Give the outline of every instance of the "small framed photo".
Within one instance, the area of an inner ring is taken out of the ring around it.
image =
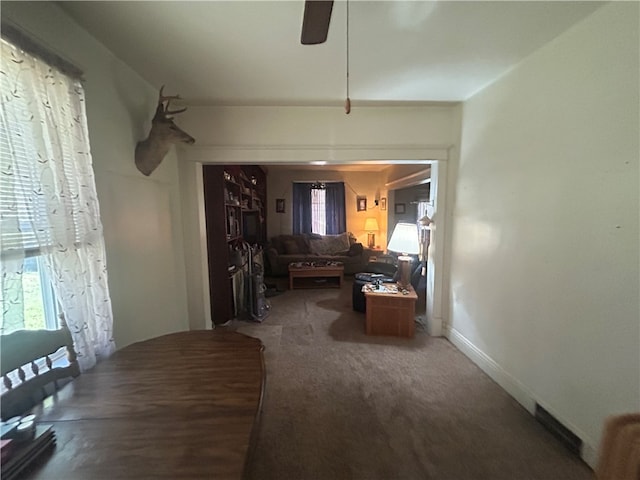
[[[386,197],[382,197],[380,201],[380,207],[381,211],[386,211],[387,207],[387,201]]]
[[[357,196],[357,210],[358,212],[367,210],[367,200],[366,196]]]
[[[405,214],[406,210],[405,204],[403,203],[396,203],[395,206],[395,211],[394,209],[395,214]]]
[[[285,213],[285,199],[281,198],[277,198],[276,201],[276,213]]]

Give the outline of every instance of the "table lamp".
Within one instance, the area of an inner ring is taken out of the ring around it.
[[[410,284],[412,259],[409,255],[416,255],[420,252],[419,247],[417,225],[409,223],[398,223],[395,227],[389,243],[387,249],[401,254],[398,257],[398,268],[399,276],[398,283],[400,287],[407,288]]]
[[[375,244],[375,232],[379,230],[377,219],[373,217],[370,217],[365,220],[364,230],[368,232],[368,248],[374,248]]]

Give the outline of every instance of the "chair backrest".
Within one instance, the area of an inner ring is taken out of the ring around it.
[[[4,385],[0,401],[1,418],[5,419],[23,414],[51,393],[58,387],[58,381],[70,377],[76,377],[80,373],[72,338],[68,328],[64,327],[58,330],[19,330],[6,335],[0,336],[0,369]],[[66,347],[68,365],[59,366],[54,364],[49,356],[56,352],[62,347]]]

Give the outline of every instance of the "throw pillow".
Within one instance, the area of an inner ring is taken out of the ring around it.
[[[305,254],[310,253],[310,250],[308,240],[306,236],[307,235],[302,234],[300,235],[295,235],[294,238],[298,246],[300,255],[301,254]]]
[[[341,234],[335,235],[326,235],[325,237],[329,243],[333,254],[334,254],[340,251],[348,250],[350,247],[349,234],[346,232]]]
[[[309,241],[311,252],[320,255],[334,255],[342,251],[347,251],[350,247],[349,241],[347,233],[336,235],[330,235],[320,236],[320,238],[310,238]]]
[[[327,255],[327,247],[326,243],[323,239],[309,238],[310,249],[310,253],[318,255]]]

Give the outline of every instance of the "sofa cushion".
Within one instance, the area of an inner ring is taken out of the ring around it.
[[[312,238],[309,241],[310,245],[310,249],[311,253],[318,255],[330,254],[331,252],[327,243],[324,239]]]
[[[310,253],[309,245],[305,235],[290,235],[284,234],[282,235],[278,235],[271,238],[270,246],[275,249],[279,254],[296,253]],[[298,252],[293,252],[293,247],[291,241],[297,244],[298,248]],[[288,244],[291,251],[287,251],[287,244]]]
[[[332,255],[349,250],[350,246],[348,233],[346,233],[335,235],[314,236],[309,239],[309,243],[311,252],[320,255]]]
[[[335,255],[344,256],[350,256],[350,257],[363,255],[364,250],[364,246],[360,243],[353,243],[348,250],[342,251],[335,254]]]
[[[297,254],[301,253],[299,243],[292,239],[287,239],[283,241],[284,245],[284,253],[287,254]]]

